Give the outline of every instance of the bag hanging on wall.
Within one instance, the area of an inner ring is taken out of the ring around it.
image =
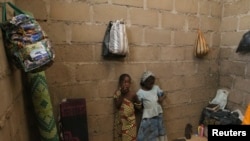
[[[209,49],[203,34],[202,31],[201,32],[199,28],[198,30],[198,34],[197,32],[198,36],[197,34],[197,39],[194,51],[194,56],[200,58],[208,54],[209,50]]]
[[[120,20],[115,20],[117,21],[110,21],[107,27],[104,38],[102,48],[103,48],[102,52],[102,56],[105,57],[126,57],[126,56],[129,52],[128,41],[127,39],[126,26],[124,22]]]
[[[237,53],[242,52],[240,53],[245,53],[250,52],[250,31],[249,31],[245,33],[244,34],[241,39],[236,51]]]
[[[55,55],[50,42],[45,32],[31,14],[29,14],[18,8],[14,4],[7,2],[2,4],[2,20],[1,27],[3,35],[3,39],[6,52],[9,60],[13,62],[16,67],[26,72],[37,72],[42,71],[46,69],[52,65]],[[14,11],[14,15],[11,20],[7,20],[7,13],[6,9],[8,4]]]

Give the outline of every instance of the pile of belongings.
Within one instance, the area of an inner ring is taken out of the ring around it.
[[[215,97],[203,110],[200,119],[199,124],[210,125],[240,125],[242,122],[241,118],[240,120],[240,116],[241,114],[237,111],[231,111],[227,109],[225,109],[227,103],[227,99],[229,92],[225,89],[218,89]]]

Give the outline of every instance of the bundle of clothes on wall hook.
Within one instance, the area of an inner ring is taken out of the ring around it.
[[[124,21],[122,20],[116,20],[114,21],[110,21],[107,27],[104,37],[102,47],[102,56],[105,58],[115,57],[115,58],[119,57],[124,58],[129,52],[128,40],[127,38],[126,25]]]

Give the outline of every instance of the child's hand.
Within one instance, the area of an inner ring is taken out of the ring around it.
[[[166,94],[164,94],[160,97],[163,99],[167,98],[166,97]]]
[[[161,94],[163,95],[158,95],[158,102],[161,104],[166,97],[166,94],[167,92],[163,93]]]
[[[123,95],[129,92],[129,88],[127,87],[121,87],[120,90],[121,94],[123,94]]]
[[[135,103],[141,103],[138,98],[136,94],[134,98]]]

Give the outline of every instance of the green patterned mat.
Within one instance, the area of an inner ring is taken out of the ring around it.
[[[42,72],[34,73],[27,73],[28,76],[29,86],[31,92],[32,100],[34,107],[35,113],[37,118],[39,131],[41,136],[41,141],[59,141],[59,137],[58,135],[57,128],[54,116],[50,97],[47,84],[45,73],[43,70]]]

